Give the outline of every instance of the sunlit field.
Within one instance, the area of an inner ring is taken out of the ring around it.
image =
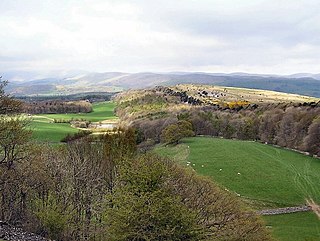
[[[61,120],[82,119],[89,120],[87,121],[97,122],[110,119],[115,119],[116,117],[113,112],[116,103],[110,102],[102,102],[93,104],[93,111],[90,113],[68,114],[44,114],[34,115],[31,124],[31,128],[33,131],[33,136],[35,140],[41,141],[60,142],[60,140],[68,134],[72,134],[78,132],[78,129],[71,127],[69,123],[54,123],[54,119]]]
[[[309,157],[296,152],[254,142],[205,137],[185,138],[180,145],[174,146],[160,146],[156,147],[155,151],[165,156],[171,157],[182,165],[193,169],[201,175],[209,176],[222,187],[240,197],[252,207],[257,210],[271,208],[303,205],[309,197],[320,202],[320,192],[319,188],[320,178],[320,159]],[[268,223],[273,226],[274,235],[282,240],[303,240],[308,237],[319,237],[320,221],[311,213],[300,213],[275,216],[265,218]],[[294,234],[290,236],[289,231],[291,227],[295,229]]]

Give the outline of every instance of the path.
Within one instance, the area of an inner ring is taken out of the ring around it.
[[[50,121],[54,122],[54,119],[44,116],[37,115],[35,116],[31,116],[32,119],[36,120],[38,118],[46,119]]]

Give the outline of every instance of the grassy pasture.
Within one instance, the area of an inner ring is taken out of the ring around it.
[[[34,118],[31,124],[31,128],[33,131],[33,138],[40,141],[60,142],[62,138],[69,134],[77,133],[79,131],[75,128],[72,128],[69,123],[56,123],[50,122],[50,120],[49,119],[39,118]]]
[[[93,106],[93,111],[90,113],[82,113],[76,114],[78,113],[72,114],[74,113],[62,114],[45,114],[35,115],[37,116],[41,116],[46,117],[50,119],[58,119],[69,120],[73,118],[76,119],[85,119],[89,121],[96,122],[102,121],[108,119],[112,119],[116,118],[113,113],[113,111],[115,107],[115,103],[113,102],[101,102],[99,103],[94,103]]]
[[[196,170],[199,174],[212,177],[212,179],[226,188],[235,193],[240,194],[242,198],[246,199],[254,207],[281,207],[304,204],[306,198],[310,197],[319,202],[320,202],[320,189],[318,188],[320,181],[320,159],[309,157],[296,152],[254,142],[202,137],[185,139],[182,144],[174,147],[168,147],[160,146],[155,149],[157,152],[167,156],[172,156],[183,165],[188,165],[187,162],[191,162],[190,166]]]
[[[305,212],[303,213],[299,213],[279,215],[269,216],[264,216],[263,220],[264,219],[266,223],[267,227],[269,227],[273,234],[276,238],[282,241],[318,241],[320,238],[320,222],[314,213],[310,212]]]
[[[89,113],[71,114],[52,114],[38,115],[34,115],[31,125],[31,129],[33,130],[33,138],[40,141],[45,141],[58,142],[64,137],[68,134],[78,133],[78,129],[71,127],[69,123],[53,123],[53,119],[60,119],[69,120],[72,118],[81,119],[79,118],[85,119],[89,121],[96,122],[105,120],[110,119],[114,119],[116,118],[113,113],[114,106],[116,105],[112,102],[102,102],[93,104],[93,112]]]
[[[233,140],[205,137],[185,138],[182,143],[176,146],[159,146],[155,148],[155,152],[165,156],[171,157],[182,165],[192,168],[201,175],[209,176],[217,183],[236,195],[238,195],[253,208],[258,210],[271,208],[300,205],[305,203],[305,199],[310,197],[320,203],[320,191],[319,187],[320,179],[320,159],[309,157],[296,152],[254,142]],[[281,215],[264,217],[274,236],[280,240],[286,241],[290,240],[294,241],[299,240],[320,240],[320,221],[312,212]]]

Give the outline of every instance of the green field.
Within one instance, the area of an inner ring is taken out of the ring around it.
[[[49,120],[45,120],[38,118],[34,118],[34,119],[31,124],[31,128],[33,131],[33,138],[39,141],[41,141],[60,142],[62,138],[66,136],[68,133],[73,134],[73,133],[77,133],[79,131],[76,129],[71,127],[69,123],[54,123],[47,121]]]
[[[302,213],[286,214],[282,215],[264,216],[263,220],[264,219],[268,228],[270,228],[272,232],[275,237],[282,241],[320,241],[320,222],[318,218],[314,213],[310,212],[304,212]]]
[[[69,133],[72,134],[78,132],[78,129],[72,128],[69,123],[53,123],[53,119],[59,119],[70,120],[71,118],[78,119],[85,119],[89,121],[96,122],[105,120],[109,119],[113,119],[117,118],[114,115],[113,110],[116,105],[112,102],[102,102],[93,104],[93,112],[89,113],[71,114],[52,114],[38,115],[34,115],[31,125],[31,129],[33,130],[33,138],[39,141],[43,141],[58,142]]]
[[[320,191],[319,187],[320,179],[320,159],[309,157],[296,152],[270,146],[255,142],[232,140],[204,137],[186,138],[180,145],[167,147],[161,146],[156,147],[155,151],[163,155],[171,157],[183,165],[187,166],[190,161],[189,167],[195,169],[199,174],[212,177],[214,181],[223,187],[238,195],[255,209],[266,209],[272,207],[280,207],[293,206],[305,204],[305,198],[312,198],[319,203],[320,201]],[[267,221],[274,225],[274,235],[284,241],[291,224],[300,228],[295,231],[297,239],[290,240],[303,240],[305,233],[310,233],[314,237],[318,237],[318,229],[313,226],[308,228],[303,224],[299,225],[299,217],[303,218],[305,223],[313,223],[317,220],[312,214],[289,214],[270,217],[265,218]]]
[[[270,146],[255,142],[231,140],[214,138],[197,137],[185,139],[182,144],[174,147],[157,147],[156,151],[165,155],[173,157],[184,165],[187,165],[187,161],[191,162],[191,166],[200,174],[212,177],[218,183],[230,190],[253,202],[254,206],[281,207],[304,204],[306,198],[310,197],[317,201],[320,201],[320,189],[318,188],[320,181],[320,160],[291,151]]]
[[[76,119],[85,119],[89,121],[95,122],[102,121],[108,119],[112,119],[116,118],[114,115],[113,111],[115,107],[115,103],[113,102],[100,102],[98,103],[94,103],[93,106],[93,111],[89,113],[69,114],[48,114],[34,115],[37,116],[43,116],[52,119],[58,119],[69,120],[73,118]]]

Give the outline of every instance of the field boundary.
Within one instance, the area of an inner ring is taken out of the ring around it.
[[[257,214],[265,216],[268,215],[273,215],[286,214],[299,212],[303,212],[312,211],[312,210],[311,206],[305,205],[301,206],[291,207],[278,208],[274,209],[269,209],[257,211]]]

